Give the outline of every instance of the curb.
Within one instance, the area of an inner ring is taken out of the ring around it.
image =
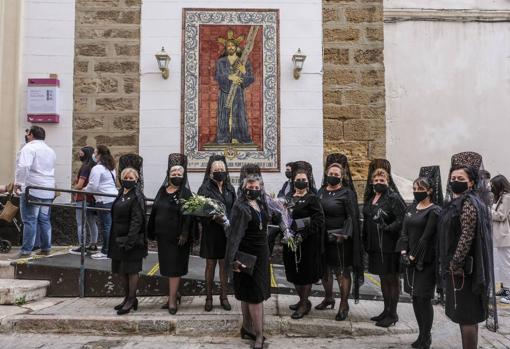
[[[3,319],[0,323],[0,333],[42,333],[112,335],[160,335],[226,337],[238,335],[241,324],[241,315],[236,315],[219,316],[215,315],[181,315],[173,317],[165,316],[145,316],[129,315],[124,317],[102,316],[36,315],[24,314]],[[388,329],[380,328],[371,323],[347,321],[339,322],[315,318],[293,320],[287,317],[275,316],[265,316],[265,332],[272,336],[281,335],[292,337],[319,337],[326,338],[341,337],[376,336],[417,333],[417,329],[402,324]]]

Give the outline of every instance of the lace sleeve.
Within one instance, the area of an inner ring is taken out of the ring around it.
[[[457,247],[452,260],[452,268],[455,270],[462,269],[463,267],[465,258],[468,254],[475,236],[477,220],[477,212],[476,207],[472,204],[470,200],[465,200],[462,205],[460,217],[461,231],[461,235],[458,242]]]

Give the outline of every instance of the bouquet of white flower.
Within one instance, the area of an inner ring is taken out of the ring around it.
[[[209,198],[199,195],[193,194],[188,200],[181,199],[182,206],[181,207],[181,211],[183,215],[190,215],[200,217],[204,217],[225,216],[226,212],[225,206],[221,203],[211,198]]]

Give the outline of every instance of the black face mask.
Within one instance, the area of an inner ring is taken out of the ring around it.
[[[79,159],[82,163],[85,159],[85,156],[80,156]]]
[[[123,188],[129,190],[135,187],[137,183],[136,181],[130,180],[122,180],[121,183]]]
[[[292,172],[290,171],[285,171],[285,175],[287,179],[290,179],[292,176]]]
[[[28,143],[29,141],[28,136],[26,135],[24,136],[25,140],[25,143]]]
[[[326,179],[327,184],[332,185],[330,186],[335,186],[341,183],[341,179],[340,177],[332,176],[327,176]]]
[[[422,201],[428,197],[428,193],[426,192],[420,192],[414,191],[413,194],[415,199],[418,203]]]
[[[177,187],[181,186],[184,180],[184,178],[182,177],[170,177],[170,183],[175,186]]]
[[[259,198],[261,195],[261,190],[251,189],[245,189],[245,193],[247,198],[251,200],[255,200]]]
[[[388,186],[386,184],[378,183],[373,185],[375,193],[383,193],[387,190]]]
[[[452,192],[456,194],[461,194],[468,190],[468,183],[466,182],[454,181],[450,181],[450,184]]]
[[[227,173],[222,171],[223,172],[213,172],[213,179],[218,182],[223,182],[227,177]]]
[[[308,188],[308,182],[303,180],[297,180],[299,181],[295,181],[294,184],[295,188],[301,190]]]

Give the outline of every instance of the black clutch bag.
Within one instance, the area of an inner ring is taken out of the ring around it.
[[[255,265],[257,260],[257,256],[250,254],[244,252],[238,251],[236,255],[235,259],[245,266],[246,267],[240,267],[240,271],[249,275],[252,275],[254,270]]]
[[[309,217],[305,217],[307,218],[295,219],[294,222],[293,227],[296,232],[302,231],[303,230],[310,225],[311,221],[311,218]]]
[[[352,237],[353,231],[352,220],[349,216],[344,222],[344,224],[343,228],[339,229],[335,229],[327,230],[328,240],[331,242],[336,242],[338,237],[348,238]]]

